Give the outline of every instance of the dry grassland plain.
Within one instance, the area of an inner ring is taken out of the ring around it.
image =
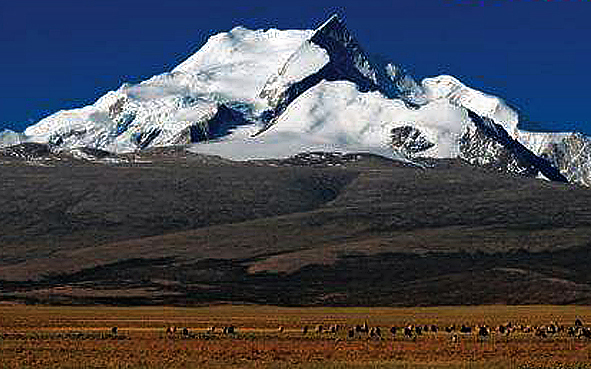
[[[46,307],[15,305],[0,305],[0,368],[299,368],[591,368],[591,339],[570,337],[565,331],[539,338],[534,333],[516,332],[508,336],[493,331],[486,339],[474,333],[447,333],[443,328],[452,325],[488,326],[493,327],[510,322],[523,325],[540,326],[553,322],[571,327],[577,318],[591,323],[591,307],[577,306],[488,306],[464,307],[386,308],[285,308],[252,305],[248,306],[228,305],[188,308],[166,307]],[[439,331],[406,337],[401,328],[410,325],[438,325]],[[347,329],[366,322],[371,327],[381,327],[381,338],[358,332],[350,339]],[[338,333],[316,332],[318,324],[326,328],[339,325]],[[233,334],[224,334],[221,329],[233,325],[237,331]],[[392,326],[399,327],[395,336],[389,332]],[[176,333],[167,333],[166,328],[177,327]],[[308,333],[303,333],[303,326],[309,327]],[[456,343],[452,338],[454,334],[459,337]],[[216,327],[213,333],[207,330]]]

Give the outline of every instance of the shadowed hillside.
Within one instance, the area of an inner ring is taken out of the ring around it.
[[[4,187],[0,193],[2,229],[0,233],[0,274],[2,295],[7,299],[46,302],[136,304],[178,304],[229,301],[297,305],[414,305],[502,303],[591,303],[591,283],[588,273],[591,232],[591,192],[585,188],[518,177],[468,166],[456,161],[429,161],[424,168],[408,166],[375,156],[355,155],[304,155],[286,160],[236,163],[178,151],[157,150],[139,157],[119,157],[116,165],[96,164],[64,158],[40,166],[17,160],[0,167]]]

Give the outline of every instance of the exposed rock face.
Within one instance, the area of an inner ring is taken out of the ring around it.
[[[469,115],[474,124],[481,134],[493,140],[501,145],[503,150],[496,148],[498,165],[505,165],[508,170],[532,175],[540,173],[550,180],[562,182],[568,182],[567,178],[545,158],[538,156],[519,142],[511,137],[503,127],[489,118],[482,117],[472,111],[468,110]]]
[[[189,143],[195,143],[226,136],[231,130],[243,125],[251,123],[245,118],[241,112],[222,104],[218,108],[216,114],[211,119],[200,124],[194,125],[190,127],[190,136]]]
[[[418,108],[421,106],[426,105],[429,101],[424,88],[418,83],[417,83],[413,77],[401,68],[390,63],[385,66],[385,71],[388,76],[396,86],[398,90],[400,98],[411,108]]]
[[[45,144],[31,143],[24,143],[4,148],[0,148],[0,157],[15,158],[27,160],[33,160],[46,157],[51,154],[51,150],[49,146]]]
[[[459,157],[474,165],[490,168],[498,169],[499,171],[515,173],[530,176],[536,176],[538,171],[531,167],[526,163],[522,162],[500,143],[493,138],[487,135],[480,129],[474,126],[468,128],[462,137],[460,143],[460,153]]]
[[[481,116],[472,111],[468,110],[468,114],[473,124],[467,125],[459,143],[459,158],[464,159],[471,164],[496,169],[500,171],[534,177],[540,174],[553,181],[566,182],[573,180],[585,184],[581,179],[580,170],[570,174],[570,178],[562,174],[574,166],[580,166],[587,161],[576,158],[573,152],[581,153],[589,155],[590,150],[584,137],[569,136],[559,143],[549,144],[544,152],[539,156],[511,137],[501,125],[495,123],[492,119]],[[434,145],[424,135],[421,131],[411,126],[392,128],[392,144],[393,148],[408,158],[419,156]],[[573,161],[580,160],[576,164]]]
[[[434,143],[430,142],[419,130],[411,126],[405,126],[401,127],[392,128],[392,146],[397,150],[407,157],[411,157],[416,154],[423,152],[434,146]]]
[[[572,133],[562,138],[560,141],[548,144],[545,149],[539,155],[551,162],[570,182],[582,184],[586,186],[591,186],[591,139],[579,133]]]

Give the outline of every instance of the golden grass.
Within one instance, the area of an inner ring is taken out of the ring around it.
[[[390,325],[402,326],[408,324],[487,324],[491,326],[510,321],[534,325],[556,322],[571,325],[576,317],[591,322],[591,308],[578,306],[503,306],[396,308],[284,308],[265,306],[243,306],[225,305],[193,308],[153,307],[126,308],[118,307],[64,307],[0,306],[0,368],[54,367],[69,368],[292,368],[300,369],[333,368],[443,368],[495,368],[520,367],[553,368],[563,366],[570,368],[591,368],[591,342],[562,335],[544,339],[521,333],[508,338],[497,334],[483,341],[467,334],[456,344],[451,342],[449,334],[441,332],[425,334],[414,340],[404,338],[400,333],[393,339],[387,330]],[[336,335],[311,333],[302,335],[301,326],[341,324],[348,326],[365,322],[375,326],[381,326],[384,331],[382,340],[369,340],[365,338],[348,339],[344,331]],[[207,327],[235,325],[239,332],[232,337],[206,333]],[[172,337],[166,335],[165,328],[171,325],[190,328],[191,336],[185,338],[178,332]],[[112,326],[120,328],[116,337],[109,332]],[[278,326],[286,327],[283,333],[277,331]]]

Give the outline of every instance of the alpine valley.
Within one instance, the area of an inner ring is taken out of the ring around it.
[[[416,80],[395,64],[373,60],[336,15],[314,30],[250,30],[240,27],[211,37],[200,50],[171,71],[135,85],[126,84],[98,99],[93,105],[56,113],[20,132],[0,132],[0,223],[0,299],[34,302],[141,304],[164,303],[179,304],[227,301],[297,305],[398,305],[502,303],[591,303],[590,249],[591,221],[591,138],[575,132],[533,132],[520,129],[519,115],[500,98],[479,92],[448,75]]]

